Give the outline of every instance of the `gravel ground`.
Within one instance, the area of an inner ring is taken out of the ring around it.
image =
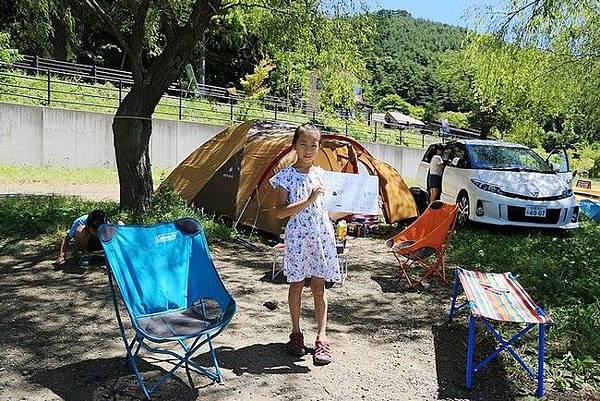
[[[183,371],[160,388],[153,400],[439,400],[503,400],[526,399],[535,392],[535,383],[526,381],[526,392],[513,388],[514,379],[501,362],[494,362],[478,374],[472,392],[464,391],[464,382],[467,324],[464,315],[450,323],[446,322],[451,290],[436,283],[420,291],[410,291],[397,283],[395,261],[378,239],[353,239],[349,276],[345,284],[329,290],[329,318],[328,333],[336,358],[330,366],[314,367],[311,357],[295,358],[286,354],[284,347],[290,328],[287,307],[287,287],[282,280],[270,281],[271,253],[267,247],[256,253],[228,243],[211,244],[217,269],[238,303],[239,312],[228,327],[214,342],[225,380],[221,386],[198,375],[192,374],[192,385]],[[55,255],[35,252],[9,256],[0,254],[0,400],[139,400],[142,396],[123,357],[124,353],[103,266],[80,271],[71,258],[62,269],[55,269],[51,263]],[[106,188],[36,188],[13,186],[2,193],[55,193],[113,197],[119,192]],[[312,318],[312,300],[309,289],[304,293],[302,319],[307,345],[314,341],[316,327]],[[146,356],[142,363],[144,379],[151,382],[169,367],[169,361],[156,360]],[[482,358],[493,349],[487,336],[478,336],[476,358]],[[554,393],[550,387],[546,400],[594,399],[580,394]],[[201,353],[196,360],[205,365],[210,364],[207,353]],[[267,301],[277,302],[278,308],[270,311],[263,304]]]

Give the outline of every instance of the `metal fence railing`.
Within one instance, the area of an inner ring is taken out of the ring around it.
[[[129,86],[133,86],[133,77],[131,72],[127,71],[76,63],[67,62],[44,58],[38,56],[22,55],[20,60],[12,64],[13,68],[17,68],[25,70],[31,70],[44,72],[48,70],[57,75],[76,76],[82,79],[96,83],[110,82],[116,85]],[[283,110],[300,109],[307,113],[316,112],[308,103],[301,99],[290,99],[267,95],[261,98],[261,104],[266,108]],[[197,96],[215,97],[226,97],[235,100],[243,99],[245,96],[235,93],[231,93],[230,89],[206,84],[198,84],[191,88],[185,89],[191,91]],[[179,91],[182,86],[180,82],[175,82],[169,87],[168,92],[174,93]]]
[[[312,121],[326,132],[333,132],[364,141],[380,142],[417,147],[425,147],[434,142],[450,139],[450,136],[440,137],[437,131],[424,129],[412,130],[386,129],[376,125],[370,125],[359,119],[345,118],[311,109],[304,103],[294,103],[282,98],[270,97],[258,100],[230,93],[226,88],[207,85],[186,89],[178,82],[171,86],[163,96],[155,110],[155,117],[209,123],[231,124],[249,119],[273,120],[295,124]],[[99,67],[62,62],[29,56],[25,56],[21,61],[8,65],[0,63],[0,101],[40,105],[90,111],[115,112],[133,84],[131,73]]]

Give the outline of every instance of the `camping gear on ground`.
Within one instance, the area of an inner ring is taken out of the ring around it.
[[[485,273],[457,268],[455,274],[455,279],[449,318],[452,319],[461,308],[468,306],[470,311],[467,356],[466,388],[471,390],[473,383],[473,374],[478,372],[505,350],[509,352],[528,374],[531,379],[537,379],[537,396],[542,397],[544,392],[543,381],[544,370],[545,326],[554,322],[545,314],[544,310],[536,304],[512,273]],[[536,326],[538,326],[538,368],[536,373],[525,363],[511,346]],[[495,351],[476,365],[474,361],[475,333],[475,321],[480,321],[493,336],[499,344]],[[504,339],[487,319],[505,322],[514,322],[527,325],[510,339]],[[458,306],[456,300],[462,287],[468,300]]]
[[[589,218],[597,222],[600,222],[600,201],[596,201],[588,199],[580,200],[579,206],[581,211]]]
[[[347,223],[344,219],[340,219],[342,220],[339,220],[335,228],[335,237],[337,242],[339,243],[343,243],[346,239],[346,238],[348,231],[348,227]]]
[[[161,186],[172,187],[182,198],[209,213],[227,217],[236,224],[243,224],[276,234],[281,233],[281,223],[275,215],[276,192],[269,183],[269,178],[282,169],[293,164],[297,159],[291,143],[296,126],[279,122],[251,121],[228,128],[208,141],[193,152],[168,176]],[[348,137],[324,134],[315,164],[328,171],[356,173],[362,172],[379,176],[379,194],[383,201],[383,212],[387,222],[392,223],[416,216],[417,212],[413,198],[400,174],[391,166],[375,158],[358,142]]]
[[[192,218],[186,218],[171,222],[163,223],[152,226],[102,225],[98,231],[108,264],[109,280],[117,320],[126,349],[126,357],[135,375],[139,387],[147,399],[180,367],[184,365],[187,371],[191,368],[217,382],[221,382],[221,375],[211,340],[223,331],[235,313],[236,303],[225,287],[214,266],[201,224]],[[166,373],[150,388],[145,384],[136,358],[141,347],[150,352],[175,357],[178,361],[172,369]],[[120,296],[126,308],[135,334],[132,340],[128,338],[120,313],[113,281],[117,284]],[[214,370],[203,367],[190,359],[204,344],[208,344]],[[182,346],[181,353],[176,353],[170,344]]]
[[[409,286],[413,288],[413,283],[408,272],[413,265],[419,265],[425,269],[417,284],[433,275],[439,276],[442,281],[447,284],[445,269],[445,256],[451,236],[454,230],[457,214],[457,205],[444,203],[440,201],[432,202],[424,213],[408,227],[392,238],[387,240],[386,244],[391,250],[399,262],[400,272],[407,281]]]
[[[348,231],[349,235],[356,237],[364,237],[373,232],[377,232],[379,225],[380,219],[378,215],[370,215],[354,214],[348,218],[350,222],[348,227]]]
[[[81,267],[89,267],[91,263],[91,255],[87,254],[80,256],[77,261],[78,266]]]
[[[419,215],[423,213],[427,209],[429,202],[429,193],[426,191],[418,187],[410,187],[409,189],[415,201]]]

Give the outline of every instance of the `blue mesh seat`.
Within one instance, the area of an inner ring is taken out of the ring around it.
[[[202,227],[195,219],[185,218],[176,221],[149,226],[102,225],[98,231],[109,268],[109,282],[114,301],[115,312],[127,353],[127,359],[135,375],[140,388],[148,400],[164,381],[170,378],[179,367],[193,368],[216,382],[221,382],[221,376],[211,340],[225,328],[235,313],[236,305],[220,278],[213,263]],[[141,346],[151,352],[164,354],[178,359],[178,363],[151,387],[146,387],[137,362],[137,356]],[[198,365],[190,359],[203,344],[208,344],[214,368],[208,369]],[[127,336],[119,311],[114,281],[128,313],[135,334],[131,340]],[[181,353],[158,347],[161,343],[175,342],[182,347]]]

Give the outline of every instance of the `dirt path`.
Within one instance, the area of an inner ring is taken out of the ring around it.
[[[337,360],[327,367],[314,367],[310,356],[299,359],[287,355],[283,347],[289,333],[289,318],[287,310],[287,287],[282,281],[270,282],[271,255],[267,246],[260,252],[251,252],[232,244],[212,244],[211,249],[219,272],[238,303],[239,312],[227,329],[215,341],[226,384],[216,385],[193,373],[194,387],[190,386],[184,371],[161,387],[153,400],[437,400],[511,400],[519,398],[508,382],[513,382],[501,363],[494,362],[477,376],[475,389],[468,393],[464,389],[466,321],[463,317],[452,323],[445,323],[450,296],[449,288],[436,285],[420,292],[407,291],[396,283],[395,261],[379,240],[354,239],[348,281],[328,291],[330,306],[328,331]],[[124,350],[113,310],[105,271],[99,267],[82,272],[71,259],[64,269],[57,270],[50,264],[55,255],[34,253],[0,258],[0,400],[139,400],[142,396],[123,358]],[[314,341],[315,332],[310,291],[305,291],[302,319],[307,345]],[[147,358],[143,364],[144,377],[152,383],[169,364]],[[489,352],[491,345],[484,340],[477,343],[480,358]],[[581,399],[575,396],[549,393],[548,399]],[[263,306],[265,301],[277,301],[279,307],[272,312]],[[200,354],[197,361],[209,365],[208,354]],[[535,385],[530,382],[525,395],[533,393]],[[80,187],[78,194],[86,195]]]
[[[154,400],[226,399],[231,400],[311,399],[360,400],[431,400],[435,399],[512,400],[504,369],[498,364],[492,365],[478,380],[474,391],[468,394],[463,390],[465,319],[444,325],[449,296],[448,289],[435,286],[423,292],[406,292],[397,287],[391,258],[378,241],[357,238],[354,245],[355,258],[350,266],[350,274],[346,284],[329,290],[330,308],[329,335],[337,357],[333,365],[315,368],[310,357],[296,359],[287,355],[283,349],[289,330],[286,296],[288,287],[280,282],[270,283],[270,253],[254,252],[224,244],[212,246],[216,265],[238,303],[239,312],[228,328],[216,341],[217,351],[225,378],[225,385],[214,385],[194,374],[195,389],[190,387],[184,373],[161,389]],[[63,270],[55,270],[50,263],[52,255],[29,255],[0,258],[0,325],[2,353],[0,357],[0,400],[70,400],[139,399],[141,395],[123,359],[123,349],[113,311],[105,274],[102,269],[80,271],[71,264]],[[315,326],[312,321],[312,301],[307,290],[304,298],[303,319],[307,342],[314,340]],[[157,366],[145,363],[146,377],[151,379],[160,375]],[[266,301],[278,301],[279,308],[271,312],[262,305]],[[210,362],[204,353],[198,359],[206,365]]]
[[[2,195],[15,194],[52,194],[81,196],[81,197],[92,200],[119,200],[119,189],[118,185],[104,184],[98,185],[74,183],[67,184],[63,183],[59,184],[35,183],[27,182],[29,183],[2,183],[0,191]]]

